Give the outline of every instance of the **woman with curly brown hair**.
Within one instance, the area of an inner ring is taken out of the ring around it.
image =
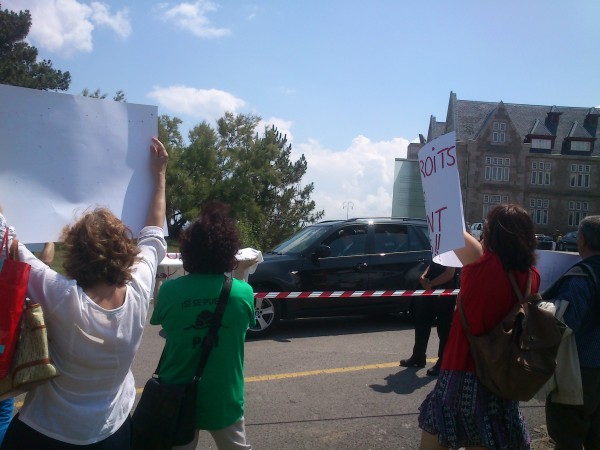
[[[167,252],[162,228],[165,217],[165,175],[168,155],[161,142],[154,138],[151,147],[151,168],[153,184],[145,227],[141,231],[136,245],[128,228],[107,209],[95,209],[64,230],[62,237],[66,248],[64,267],[66,276],[61,275],[36,258],[23,244],[19,243],[19,255],[21,260],[31,265],[27,296],[43,306],[48,335],[50,356],[60,376],[28,392],[22,407],[9,426],[2,449],[52,450],[82,448],[93,450],[129,449],[131,436],[129,415],[135,401],[136,391],[130,365],[139,346],[146,319],[157,266]],[[0,213],[0,233],[4,234],[7,224]]]
[[[455,310],[449,338],[443,356],[440,374],[436,385],[420,407],[419,426],[423,430],[420,449],[431,450],[447,448],[458,449],[525,450],[530,448],[530,438],[518,402],[501,398],[491,392],[478,381],[475,372],[475,363],[470,353],[468,341],[462,326],[458,311]],[[469,234],[464,232],[465,248],[454,251],[463,264],[460,293],[466,318],[473,335],[480,335],[491,331],[508,313],[518,301],[508,276],[509,270],[513,273],[519,287],[523,293],[531,270],[532,281],[531,292],[537,292],[541,277],[534,267],[536,243],[533,223],[527,211],[517,205],[508,204],[495,207],[488,215],[482,232],[482,244]]]
[[[161,380],[168,384],[186,383],[193,378],[200,358],[200,348],[215,310],[224,281],[224,272],[230,272],[237,267],[236,257],[240,244],[234,220],[229,217],[229,207],[223,203],[213,202],[204,206],[199,217],[183,230],[180,239],[180,248],[184,270],[189,274],[164,282],[160,288],[150,323],[162,326],[166,336],[165,349],[160,363],[159,370]],[[233,279],[230,293],[216,341],[198,385],[198,394],[196,406],[196,430],[208,430],[214,439],[219,449],[251,449],[246,442],[244,422],[244,347],[246,331],[255,321],[253,290],[250,285],[240,279]],[[191,450],[196,448],[199,435],[199,431],[188,445],[173,448]]]

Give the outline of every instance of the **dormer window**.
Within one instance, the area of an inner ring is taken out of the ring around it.
[[[502,122],[494,122],[493,125],[493,135],[492,142],[495,143],[502,143],[506,142],[506,138],[505,134],[506,130],[506,123]]]
[[[532,139],[531,148],[534,149],[551,149],[552,143],[553,142],[549,139]]]
[[[571,151],[575,151],[588,152],[590,151],[590,142],[586,141],[571,141]]]

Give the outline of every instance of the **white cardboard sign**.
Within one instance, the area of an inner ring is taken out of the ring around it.
[[[157,135],[157,106],[141,105],[0,85],[0,202],[8,222],[15,227],[19,238],[24,243],[57,241],[63,227],[72,222],[84,212],[98,206],[107,207],[131,229],[135,237],[143,226],[151,198],[150,149],[151,137]]]
[[[452,250],[464,247],[464,233],[465,228],[456,151],[456,136],[454,131],[439,137],[425,145],[418,151],[419,166],[424,194],[426,213],[433,259],[444,266],[461,267],[461,263]]]

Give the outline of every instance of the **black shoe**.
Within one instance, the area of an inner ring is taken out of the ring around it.
[[[429,376],[438,376],[440,372],[440,365],[439,359],[437,363],[425,372]]]
[[[405,367],[414,367],[423,368],[426,364],[426,359],[425,355],[422,359],[416,359],[413,354],[409,359],[401,360],[400,362],[400,366]]]

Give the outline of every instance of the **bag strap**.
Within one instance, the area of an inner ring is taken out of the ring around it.
[[[523,294],[520,290],[516,282],[514,275],[512,271],[508,271],[508,277],[511,283],[511,285],[518,299],[518,303],[520,304],[527,300],[528,296],[531,294],[532,276],[532,272],[530,268],[528,275],[528,279],[526,284],[525,293]],[[470,328],[466,320],[462,303],[462,299],[460,291],[457,297],[457,304],[461,321],[463,328],[467,335],[471,335]]]
[[[223,286],[221,292],[212,320],[211,319],[208,333],[203,341],[201,348],[201,354],[200,359],[193,381],[196,381],[202,377],[203,371],[213,346],[217,339],[217,334],[220,327],[223,315],[229,296],[232,285],[232,281],[231,277],[225,276]],[[153,376],[159,377],[159,368],[164,356],[166,342]]]
[[[10,249],[8,254],[9,258],[15,261],[20,261],[18,249],[18,240],[15,238],[13,238]]]
[[[10,255],[8,245],[9,232],[9,228],[10,227],[6,226],[5,232],[3,237],[1,246],[0,247],[0,258],[2,254],[6,253],[6,258],[8,259]]]
[[[201,378],[205,366],[211,351],[217,339],[217,334],[220,327],[225,308],[230,292],[232,284],[232,278],[226,275],[220,296],[212,321],[211,319],[209,330],[207,335],[203,341],[201,351],[201,356],[194,380],[195,381]]]
[[[516,280],[512,271],[508,271],[508,276],[512,287],[519,301],[519,303],[523,303],[531,293],[532,279],[532,273],[530,268],[528,273],[528,277],[524,293],[521,292],[517,284]]]
[[[6,259],[11,259],[19,262],[18,244],[18,240],[14,237],[9,249],[8,241],[9,243],[9,228],[7,225],[2,241],[0,245],[0,255],[6,253]]]

